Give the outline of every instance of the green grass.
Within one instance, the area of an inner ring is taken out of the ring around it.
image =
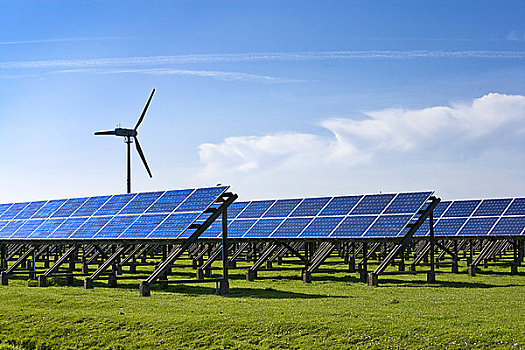
[[[84,290],[79,279],[73,287],[60,286],[59,280],[47,288],[29,287],[25,279],[10,279],[9,286],[0,286],[0,350],[43,349],[188,349],[203,348],[274,349],[279,348],[302,349],[420,349],[525,348],[525,275],[522,268],[517,276],[508,276],[508,270],[486,269],[474,277],[468,277],[463,268],[461,274],[438,273],[436,284],[426,284],[424,275],[380,278],[380,287],[369,287],[357,281],[357,275],[343,272],[329,275],[313,274],[313,284],[304,284],[298,277],[298,272],[261,272],[255,282],[244,281],[244,270],[232,270],[231,295],[215,296],[215,284],[195,285],[171,285],[166,292],[153,288],[151,298],[140,298],[136,281],[111,289],[100,283],[92,290]]]

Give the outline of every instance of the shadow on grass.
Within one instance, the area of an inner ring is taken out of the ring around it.
[[[391,286],[414,287],[427,287],[434,288],[437,286],[441,287],[454,288],[497,288],[516,287],[521,285],[513,284],[489,284],[478,282],[447,281],[443,281],[438,279],[433,283],[429,283],[425,281],[419,280],[407,280],[384,278],[379,277],[379,285],[387,287]]]
[[[253,288],[235,287],[230,289],[230,293],[222,297],[229,298],[245,298],[268,299],[311,299],[334,298],[353,298],[350,296],[339,296],[303,293],[279,290],[270,287],[266,288]],[[208,295],[217,293],[215,287],[188,285],[172,285],[167,288],[162,290],[162,292],[168,292],[180,294],[184,294],[189,296]],[[152,292],[159,291],[161,290],[152,286]]]

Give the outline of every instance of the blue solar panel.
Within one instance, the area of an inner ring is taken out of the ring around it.
[[[482,202],[472,215],[475,216],[498,216],[502,215],[505,210],[508,206],[512,200],[510,199],[486,199],[482,201]]]
[[[440,218],[443,214],[448,208],[451,204],[453,202],[449,201],[440,201],[434,209],[433,212],[433,216],[436,220],[436,218]]]
[[[19,239],[28,238],[33,232],[36,229],[46,220],[43,219],[38,219],[34,220],[24,220],[24,222],[22,226],[19,227],[17,231],[13,233],[10,237],[12,239],[18,238]]]
[[[10,222],[8,221],[0,221],[0,230]]]
[[[344,217],[340,216],[326,216],[322,217],[318,217],[314,218],[312,222],[308,226],[301,234],[300,237],[328,237],[338,224],[342,221]]]
[[[77,217],[75,218],[68,218],[50,235],[46,238],[53,239],[62,239],[67,238],[79,228],[88,218],[82,217]]]
[[[505,216],[510,215],[525,215],[525,198],[515,198],[507,210],[504,214]]]
[[[104,215],[114,215],[120,212],[124,206],[136,196],[136,194],[122,194],[120,195],[115,195],[110,198],[101,208],[93,214],[99,216]]]
[[[141,216],[118,237],[121,238],[133,238],[137,239],[142,238],[146,238],[169,214],[146,214]]]
[[[150,213],[170,213],[178,207],[182,202],[187,197],[194,191],[190,189],[180,190],[167,191],[145,212]]]
[[[1,217],[2,214],[9,209],[12,205],[13,204],[0,204],[0,220],[2,220]]]
[[[334,197],[322,211],[321,210],[320,216],[328,216],[347,215],[354,207],[364,196],[343,196],[341,197]]]
[[[76,211],[71,214],[72,217],[86,216],[90,216],[94,214],[97,210],[111,198],[111,196],[100,196],[98,197],[92,197],[90,198],[81,205]]]
[[[216,186],[218,187],[202,188],[197,189],[174,211],[178,212],[193,211],[197,211],[202,212],[212,204],[216,200],[218,196],[222,195],[227,188],[226,186]]]
[[[145,211],[161,196],[163,192],[149,192],[145,193],[139,193],[117,214],[121,215],[128,214],[139,214]]]
[[[285,219],[285,221],[274,231],[270,237],[275,237],[277,238],[282,237],[286,237],[290,238],[294,237],[298,237],[304,229],[312,220],[312,218],[306,218],[302,217],[300,218],[291,218]]]
[[[25,203],[16,203],[11,206],[0,216],[0,220],[8,220],[12,219],[30,203],[27,202]]]
[[[129,216],[115,216],[92,238],[99,239],[114,239],[118,237],[127,227],[137,219],[138,215],[131,215]]]
[[[228,218],[230,221],[234,219],[247,207],[250,202],[233,202],[228,208]]]
[[[287,217],[301,201],[300,199],[285,199],[281,200],[277,200],[268,210],[262,217]]]
[[[111,220],[111,216],[103,216],[101,217],[91,217],[73,233],[69,238],[72,239],[87,239],[91,238]]]
[[[392,200],[395,196],[395,194],[375,194],[371,195],[366,195],[352,211],[350,215],[359,215],[368,214],[377,215],[382,213],[385,208]]]
[[[53,219],[48,219],[43,222],[39,227],[35,229],[31,235],[27,238],[34,239],[44,239],[46,238],[56,230],[65,220],[65,218],[51,218]]]
[[[248,231],[242,238],[265,238],[269,237],[274,230],[282,223],[284,219],[259,219]]]
[[[471,215],[479,204],[480,204],[481,200],[463,200],[459,201],[454,201],[449,207],[443,214],[442,217],[467,217]]]
[[[219,219],[215,221],[198,237],[203,238],[216,238],[221,237],[222,233],[222,221]],[[202,224],[204,221],[199,220],[197,223]],[[229,233],[228,231],[228,235],[229,237]]]
[[[49,218],[55,212],[64,204],[66,200],[65,199],[62,199],[58,200],[53,200],[49,201],[36,212],[32,217],[33,219],[38,218]]]
[[[254,219],[241,219],[237,220],[234,220],[228,227],[228,237],[234,238],[238,238],[241,237],[255,224],[256,220]]]
[[[181,232],[197,219],[200,213],[176,213],[168,216],[165,221],[147,236],[147,238],[175,238],[179,236]]]
[[[344,220],[335,230],[329,237],[360,237],[370,226],[376,218],[375,216],[348,216]]]
[[[19,220],[17,221],[9,221],[8,224],[3,227],[0,231],[0,238],[8,238],[26,222],[23,220]]]
[[[30,218],[44,205],[45,205],[46,201],[39,201],[37,202],[32,202],[28,204],[25,208],[16,215],[15,219],[26,219]]]
[[[369,229],[365,232],[364,237],[395,237],[409,222],[413,215],[383,215],[378,218]]]
[[[75,198],[73,199],[69,199],[55,212],[50,216],[52,217],[68,217],[82,205],[87,199],[88,198]]]
[[[465,218],[440,218],[435,225],[434,231],[434,235],[445,236],[456,235],[463,225],[467,219]]]
[[[300,204],[290,215],[291,217],[312,216],[316,216],[325,206],[329,201],[331,197],[324,197],[322,198],[307,198],[303,200]]]
[[[401,193],[397,195],[384,212],[384,214],[392,214],[413,213],[417,211],[421,208],[421,204],[429,198],[432,192],[417,192],[413,193]]]
[[[519,217],[502,217],[497,223],[493,229],[490,233],[490,235],[523,235],[525,228],[525,216],[521,216]]]
[[[250,204],[239,214],[238,218],[257,218],[261,217],[275,201],[273,200],[265,200],[263,201],[256,201],[250,202]]]
[[[478,217],[468,219],[467,223],[464,225],[458,235],[466,236],[477,235],[485,235],[489,233],[498,218],[496,217],[484,217],[482,218]]]

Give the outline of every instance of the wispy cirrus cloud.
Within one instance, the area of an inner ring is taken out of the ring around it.
[[[80,73],[111,74],[139,74],[163,76],[173,75],[186,76],[194,76],[211,78],[224,81],[256,81],[272,83],[298,82],[302,81],[300,80],[279,77],[238,72],[225,71],[203,70],[188,70],[164,68],[131,69],[93,69],[86,68],[82,69],[73,69],[52,71],[55,74]]]
[[[320,124],[323,129],[330,132],[330,136],[295,132],[287,132],[258,136],[232,136],[217,144],[208,143],[200,145],[200,159],[205,167],[205,174],[213,176],[230,172],[246,174],[262,170],[267,171],[284,167],[302,169],[305,174],[314,167],[324,168],[327,172],[342,167],[363,166],[378,156],[388,154],[392,159],[419,152],[428,158],[453,155],[458,152],[474,157],[477,153],[491,150],[507,143],[525,152],[525,145],[522,141],[525,134],[525,96],[491,93],[467,103],[433,107],[415,110],[395,109],[387,109],[364,113],[363,119],[341,118],[327,119]]]
[[[0,69],[32,69],[55,68],[74,68],[128,66],[134,66],[203,63],[274,61],[305,61],[328,60],[373,59],[406,59],[429,58],[449,58],[453,59],[484,58],[515,59],[525,59],[525,51],[447,51],[419,50],[405,51],[383,50],[369,50],[367,51],[332,51],[310,52],[281,52],[222,54],[206,54],[159,56],[127,57],[117,58],[113,57],[107,58],[60,60],[14,61],[0,62]]]

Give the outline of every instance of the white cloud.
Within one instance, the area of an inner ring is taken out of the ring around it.
[[[271,76],[246,73],[240,72],[223,71],[201,70],[184,70],[180,69],[158,68],[136,69],[126,68],[128,69],[97,69],[83,68],[81,69],[74,69],[60,70],[52,72],[56,74],[79,73],[112,74],[142,74],[163,76],[172,75],[206,77],[226,81],[257,81],[273,83],[294,82],[300,82],[297,80]]]
[[[207,63],[238,62],[289,61],[308,61],[362,59],[403,59],[426,58],[487,58],[510,59],[520,59],[525,58],[525,51],[479,50],[446,51],[436,50],[409,50],[405,51],[391,50],[366,50],[362,51],[339,51],[273,52],[226,54],[198,54],[163,56],[121,57],[114,57],[90,59],[68,60],[14,61],[0,62],[0,69],[30,69],[63,68],[111,67],[184,64]]]
[[[489,152],[494,148],[507,146],[525,153],[525,143],[523,137],[525,126],[525,96],[491,93],[467,103],[460,103],[449,106],[440,106],[414,110],[390,109],[368,112],[361,119],[341,118],[325,120],[319,125],[330,132],[329,136],[296,132],[287,132],[258,136],[238,136],[226,138],[223,142],[215,144],[209,143],[201,145],[199,154],[207,176],[219,176],[229,173],[252,174],[263,171],[268,174],[275,170],[281,172],[285,169],[301,170],[305,173],[320,167],[329,172],[336,169],[370,166],[376,157],[387,158],[392,162],[401,157],[413,156],[419,153],[428,158],[439,157],[454,159],[456,155],[461,153],[464,157],[474,157],[481,152]]]

